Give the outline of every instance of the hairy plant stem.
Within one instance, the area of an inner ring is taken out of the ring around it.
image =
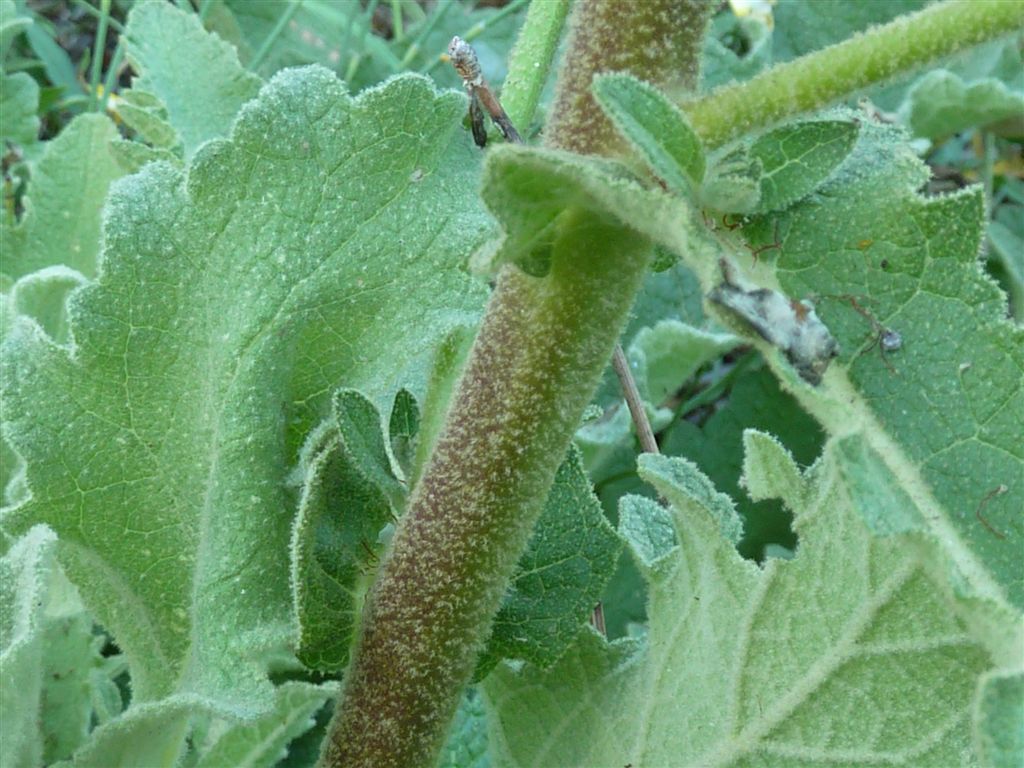
[[[440,747],[463,685],[468,681],[518,557],[525,546],[557,468],[608,359],[650,259],[650,247],[623,228],[581,212],[569,212],[556,245],[551,274],[539,280],[510,267],[503,269],[441,437],[395,535],[392,551],[365,611],[361,641],[347,680],[345,701],[323,759],[330,766],[429,766]]]
[[[766,127],[790,117],[819,109],[864,89],[979,43],[1010,34],[1024,25],[1024,3],[1019,0],[946,0],[915,13],[900,17],[887,24],[870,29],[843,42],[776,66],[746,82],[721,88],[698,100],[681,105],[707,148],[718,147],[745,133]]]

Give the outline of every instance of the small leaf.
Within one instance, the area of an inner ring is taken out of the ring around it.
[[[573,447],[560,466],[540,517],[495,619],[489,643],[478,664],[478,678],[503,658],[524,659],[540,667],[552,665],[573,642],[581,626],[586,623],[616,565],[622,544],[606,519],[583,470],[579,452]]]
[[[739,337],[726,333],[709,333],[675,320],[664,320],[651,327],[641,329],[634,337],[629,347],[627,356],[632,366],[638,387],[645,400],[653,405],[659,405],[672,395],[704,365],[734,349],[740,342]]]
[[[31,17],[19,15],[14,0],[0,0],[0,63],[4,59],[14,38],[33,23]]]
[[[762,172],[760,178],[761,198],[756,211],[761,213],[784,209],[805,197],[821,185],[849,155],[857,141],[858,131],[856,124],[850,121],[823,120],[798,123],[773,130],[754,141],[750,148],[750,155],[761,163]]]
[[[491,764],[489,757],[487,725],[487,715],[482,697],[473,685],[466,692],[457,711],[449,735],[438,762],[439,768],[490,768]]]
[[[620,499],[618,531],[629,547],[638,565],[646,572],[650,572],[666,561],[678,544],[670,510],[652,500],[630,494]]]
[[[253,722],[229,723],[217,729],[218,737],[212,746],[202,748],[196,768],[222,768],[228,766],[235,768],[273,768],[286,755],[289,743],[310,729],[314,723],[313,716],[331,696],[337,694],[337,686],[332,682],[319,686],[291,680],[279,686],[275,691],[276,697],[273,711]]]
[[[967,83],[957,74],[944,70],[934,70],[919,79],[910,90],[900,110],[900,115],[914,135],[932,139],[940,139],[976,126],[981,127],[1016,117],[1019,121],[1024,113],[1024,93],[1014,90],[996,78],[987,78]]]
[[[392,508],[396,514],[405,507],[406,488],[394,474],[382,431],[381,417],[374,404],[356,390],[343,389],[334,394],[333,411],[341,444],[347,459],[357,471],[361,473],[368,483],[380,490],[388,498]]]
[[[215,35],[205,32],[195,13],[186,13],[169,3],[141,3],[133,6],[126,23],[127,56],[139,74],[133,81],[133,87],[156,95],[166,107],[169,122],[181,137],[186,157],[191,157],[200,144],[210,139],[226,136],[243,104],[256,96],[262,81],[239,64],[235,49]]]
[[[39,101],[39,87],[35,80],[26,73],[20,72],[10,75],[0,72],[0,141],[13,143],[22,147],[32,144],[37,140],[39,128],[37,113]]]
[[[741,145],[714,157],[709,164],[705,180],[698,193],[698,199],[703,207],[716,211],[731,213],[751,213],[759,209],[761,198],[761,179],[763,172],[763,165],[759,159],[752,157],[748,147]]]
[[[378,534],[392,518],[392,508],[384,494],[357,466],[343,446],[334,427],[313,438],[316,445],[307,446],[299,511],[292,529],[292,564],[291,579],[297,623],[299,628],[298,657],[309,668],[325,672],[342,671],[348,661],[349,649],[362,606],[362,595],[376,566],[380,550]]]
[[[592,87],[598,103],[620,132],[645,159],[656,175],[667,183],[672,190],[681,194],[688,194],[703,181],[705,166],[703,149],[699,139],[690,126],[685,115],[656,88],[627,74],[603,74],[595,78]]]
[[[805,483],[791,453],[775,438],[769,434],[752,429],[744,429],[743,434],[743,474],[740,482],[746,489],[752,500],[757,501],[777,498],[783,500],[790,509],[799,509],[804,501]]]
[[[414,396],[407,389],[402,389],[396,394],[389,422],[389,436],[391,451],[404,477],[408,478],[412,476],[420,423],[420,411]]]
[[[84,114],[77,117],[52,141],[48,142],[36,166],[24,201],[25,211],[21,222],[5,237],[4,272],[15,277],[52,265],[65,265],[88,277],[95,276],[100,243],[100,213],[111,184],[126,173],[109,150],[111,142],[118,137],[117,129],[108,117],[98,114]]]

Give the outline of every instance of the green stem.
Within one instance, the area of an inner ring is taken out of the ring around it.
[[[95,40],[93,58],[91,63],[90,84],[90,95],[93,108],[100,109],[104,101],[99,92],[100,78],[106,43],[107,30],[110,19],[111,0],[101,0],[99,22]]]
[[[103,18],[103,13],[98,9],[93,6],[86,0],[72,0],[74,4],[91,16],[100,20]],[[107,22],[110,28],[113,28],[119,35],[124,33],[124,26],[107,13]]]
[[[117,84],[118,74],[124,58],[126,48],[124,36],[119,36],[116,48],[106,74],[103,85],[103,99],[105,104]]]
[[[534,117],[554,57],[569,8],[569,0],[549,0],[530,5],[524,22],[510,57],[508,72],[501,91],[502,102],[506,112],[514,125],[525,135]]]
[[[817,110],[858,91],[979,43],[1012,33],[1024,24],[1024,3],[1020,0],[946,0],[855,36],[843,42],[777,66],[744,83],[720,88],[707,96],[684,106],[692,125],[709,148],[718,147],[742,134],[766,127],[789,117]]]
[[[257,71],[269,53],[273,45],[283,32],[287,25],[302,5],[302,0],[290,0],[288,6],[280,16],[277,21],[274,27],[263,41],[260,47],[250,61],[248,66],[251,71]]]
[[[453,6],[455,0],[439,0],[432,13],[421,27],[415,38],[406,51],[401,61],[401,69],[406,69],[419,54],[421,50],[422,43]]]

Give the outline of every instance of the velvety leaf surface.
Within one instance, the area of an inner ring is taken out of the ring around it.
[[[807,479],[795,520],[802,546],[793,561],[771,560],[764,570],[741,558],[726,535],[735,535],[737,519],[733,508],[688,461],[647,455],[641,458],[641,473],[671,504],[675,543],[664,535],[664,510],[651,500],[632,500],[621,531],[635,550],[650,587],[650,628],[642,651],[633,640],[606,645],[594,632],[583,631],[575,649],[550,670],[499,668],[485,683],[495,759],[499,765],[818,766],[864,762],[879,764],[948,765],[970,763],[972,701],[977,680],[990,664],[988,653],[970,637],[963,620],[950,611],[919,552],[899,539],[875,539],[853,506],[830,455]]]
[[[282,74],[243,110],[230,141],[213,142],[197,155],[186,175],[167,164],[152,164],[117,186],[109,204],[100,281],[71,299],[72,349],[55,347],[34,324],[20,318],[4,345],[3,372],[10,440],[30,464],[31,499],[5,514],[3,527],[16,533],[45,520],[61,535],[62,560],[87,602],[129,657],[136,702],[188,691],[230,712],[259,714],[271,707],[272,693],[264,672],[267,655],[287,644],[292,635],[287,546],[292,510],[284,481],[303,437],[326,413],[330,391],[342,384],[358,387],[376,402],[390,402],[399,381],[422,381],[424,352],[446,329],[472,321],[482,303],[482,290],[460,267],[491,224],[474,201],[477,155],[459,126],[465,103],[460,94],[438,95],[423,78],[406,77],[352,101],[329,72],[309,68]]]
[[[201,749],[202,753],[195,768],[272,768],[286,755],[289,742],[309,730],[314,724],[313,716],[329,698],[337,693],[337,686],[332,683],[322,686],[316,686],[306,683],[293,681],[282,684],[275,691],[276,698],[273,712],[252,723],[235,724],[222,731],[211,746]]]
[[[1019,85],[1015,90],[994,77],[968,83],[959,76],[946,70],[935,70],[920,78],[909,91],[902,109],[904,120],[914,135],[934,139],[946,137],[973,126],[984,126],[1011,118],[1024,119],[1024,91]]]
[[[586,623],[616,565],[622,544],[606,520],[583,469],[579,452],[573,447],[558,470],[543,510],[494,621],[491,638],[478,663],[478,676],[483,674],[504,658],[524,659],[540,667],[547,667],[556,661],[573,642],[581,626]]]
[[[742,438],[744,429],[755,428],[778,436],[802,466],[810,465],[819,455],[824,439],[823,431],[789,394],[782,390],[774,376],[764,367],[741,375],[729,392],[727,399],[700,426],[686,419],[678,419],[664,434],[661,445],[664,454],[686,458],[696,463],[720,490],[733,498],[744,521],[745,535],[739,551],[746,556],[761,559],[765,554],[765,546],[772,543],[792,548],[796,543],[790,528],[791,517],[777,500],[770,499],[754,503],[741,489],[739,484],[742,468]]]
[[[262,80],[241,67],[235,49],[216,36],[205,31],[194,13],[185,12],[171,4],[146,2],[134,5],[128,17],[125,33],[128,57],[139,74],[133,81],[133,87],[155,94],[166,107],[170,122],[180,135],[186,156],[190,157],[201,144],[209,139],[226,136],[241,106],[257,94]]]
[[[14,278],[48,266],[64,265],[88,277],[95,277],[100,243],[101,210],[112,182],[126,173],[110,150],[110,144],[119,136],[116,127],[107,116],[89,113],[77,117],[54,139],[47,143],[40,159],[35,165],[24,203],[25,209],[21,222],[12,230],[4,232],[3,272]]]
[[[466,692],[460,705],[449,733],[448,741],[442,751],[438,764],[440,768],[490,768],[491,762],[488,749],[487,720],[483,699],[476,686],[471,686]]]
[[[37,114],[39,95],[38,83],[26,73],[20,72],[14,74],[0,73],[0,140],[9,141],[19,146],[28,145],[36,141],[39,128],[39,121]]]
[[[598,103],[620,132],[642,156],[657,176],[663,180],[676,192],[686,193],[703,180],[705,165],[703,147],[684,115],[669,99],[654,87],[627,74],[610,74],[596,79],[593,88]]]

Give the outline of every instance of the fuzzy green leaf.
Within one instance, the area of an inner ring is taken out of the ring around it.
[[[607,74],[596,78],[592,87],[596,100],[621,133],[644,158],[653,171],[676,192],[686,195],[703,181],[705,166],[703,147],[682,112],[654,87],[627,74]]]
[[[170,123],[179,134],[187,157],[191,157],[202,142],[227,135],[241,106],[257,94],[262,80],[241,67],[235,49],[216,36],[205,32],[196,14],[185,12],[168,3],[141,3],[134,5],[126,23],[127,56],[139,74],[133,82],[133,87],[155,94],[166,107]]]
[[[711,333],[699,330],[678,321],[664,320],[651,327],[641,329],[634,337],[627,354],[640,392],[646,401],[658,406],[674,393],[704,365],[730,351],[741,343],[739,338],[727,333]]]
[[[1024,672],[991,673],[982,681],[977,701],[976,720],[979,724],[978,742],[983,764],[986,768],[1011,768],[1019,764],[1024,752]]]
[[[0,62],[1,64],[8,51],[10,44],[16,36],[32,24],[32,19],[27,16],[22,16],[18,14],[16,5],[13,0],[0,0]]]
[[[39,120],[37,116],[39,97],[39,87],[35,80],[26,73],[17,73],[9,75],[0,71],[0,141],[9,141],[23,147],[36,141],[39,129]]]
[[[934,70],[918,80],[910,90],[900,113],[914,135],[934,139],[946,137],[975,126],[984,126],[1011,118],[1024,119],[1024,91],[1012,89],[998,79],[990,78],[968,83],[954,73],[944,70]]]
[[[35,168],[25,201],[25,212],[21,221],[11,232],[5,232],[3,271],[14,278],[51,265],[65,265],[88,277],[95,276],[100,243],[100,213],[111,183],[126,173],[109,149],[112,141],[118,137],[117,129],[106,116],[87,113],[74,119],[57,138],[49,142]]]
[[[393,512],[386,496],[359,468],[359,464],[345,448],[334,426],[314,437],[304,450],[301,500],[292,533],[292,585],[299,632],[298,656],[306,666],[319,671],[341,671],[347,663],[352,634],[362,608],[363,593],[375,568],[379,550],[379,533],[392,518]]]
[[[330,392],[340,385],[359,387],[377,403],[390,402],[400,382],[422,382],[425,350],[449,328],[471,322],[482,305],[484,289],[469,279],[461,266],[492,225],[474,198],[478,156],[459,126],[466,102],[460,94],[439,95],[424,78],[403,77],[353,100],[330,73],[316,68],[284,72],[243,110],[230,141],[213,142],[197,155],[186,172],[156,162],[118,185],[108,204],[101,278],[70,300],[73,351],[53,346],[35,325],[20,318],[2,348],[8,437],[30,466],[31,499],[6,514],[3,527],[16,533],[45,520],[61,535],[62,558],[87,603],[129,657],[135,701],[144,702],[177,692],[204,697],[226,712],[260,714],[272,705],[265,669],[268,655],[289,643],[293,631],[287,545],[292,515],[285,480],[304,435],[327,414]]]
[[[641,474],[671,503],[677,548],[659,545],[657,567],[648,569],[650,626],[642,651],[635,640],[608,644],[591,631],[582,632],[576,647],[551,670],[501,668],[486,681],[496,760],[502,765],[815,766],[869,762],[880,765],[959,765],[972,762],[971,712],[976,683],[992,662],[944,598],[945,589],[933,581],[919,549],[898,538],[874,538],[852,505],[833,458],[830,454],[807,481],[806,502],[796,512],[801,545],[793,561],[772,559],[763,570],[740,557],[721,531],[736,524],[731,505],[709,491],[709,482],[685,461],[648,455],[641,458]],[[664,540],[656,503],[639,499],[624,532],[638,549],[644,541]],[[640,532],[643,507],[649,509],[650,532]]]
[[[679,250],[689,243],[691,212],[683,201],[655,190],[646,189],[619,164],[591,157],[583,157],[564,152],[507,144],[493,148],[485,166],[484,198],[490,208],[501,213],[506,236],[492,259],[492,267],[507,261],[514,263],[529,274],[539,276],[546,274],[550,266],[552,246],[558,238],[567,211],[582,210],[606,220],[612,216],[652,237],[655,232]]]
[[[314,723],[313,716],[329,698],[337,692],[336,685],[315,686],[307,683],[293,681],[282,684],[275,690],[276,698],[273,711],[255,722],[232,725],[218,732],[217,740],[209,747],[199,746],[202,754],[195,768],[274,768],[285,755],[289,742],[306,732]]]
[[[42,737],[38,718],[42,691],[43,665],[43,613],[51,572],[54,567],[55,534],[44,526],[37,526],[19,539],[0,559],[0,679],[0,719],[3,723],[5,765],[37,765],[42,763]]]
[[[552,665],[572,643],[582,625],[586,623],[616,565],[622,544],[606,520],[583,469],[579,452],[573,447],[559,468],[540,517],[495,619],[489,643],[478,664],[478,674],[488,671],[502,658],[524,659],[540,667]]]
[[[457,712],[449,734],[448,740],[442,751],[438,764],[440,768],[490,768],[487,733],[487,719],[482,697],[475,687],[471,686],[466,692]]]
[[[762,173],[760,177],[761,197],[758,211],[765,212],[783,209],[814,191],[847,157],[855,145],[858,133],[857,125],[849,121],[812,121],[781,127],[756,139],[750,149],[751,156],[761,162]]]
[[[388,436],[392,455],[405,478],[411,477],[413,472],[420,421],[419,407],[414,396],[407,389],[402,389],[396,394],[389,421]]]

